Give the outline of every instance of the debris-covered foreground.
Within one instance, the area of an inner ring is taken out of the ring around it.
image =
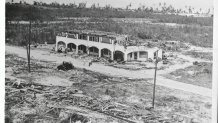
[[[179,91],[157,86],[156,96],[155,109],[151,109],[152,93],[152,84],[145,82],[153,80],[134,80],[130,78],[116,77],[109,76],[83,69],[73,68],[72,70],[62,71],[57,70],[57,65],[50,62],[42,61],[32,60],[32,72],[28,74],[25,60],[14,55],[8,54],[6,56],[6,69],[5,88],[6,92],[5,103],[5,112],[6,120],[17,123],[25,122],[30,123],[39,122],[54,123],[58,122],[62,123],[77,122],[91,122],[95,123],[110,122],[129,122],[162,123],[173,123],[177,122],[186,123],[210,123],[211,119],[211,98],[203,97],[189,93]]]

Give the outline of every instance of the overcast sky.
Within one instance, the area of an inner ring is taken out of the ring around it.
[[[185,6],[191,6],[198,10],[201,8],[204,10],[207,10],[209,8],[213,8],[213,0],[34,0],[40,2],[40,1],[48,3],[56,1],[56,2],[61,3],[73,3],[75,2],[77,4],[81,2],[86,2],[88,7],[92,5],[94,3],[99,3],[100,6],[105,6],[106,4],[110,4],[111,6],[116,7],[124,8],[129,4],[131,3],[132,4],[132,8],[136,8],[140,6],[140,5],[144,5],[154,7],[158,7],[158,6],[160,2],[163,3],[165,2],[167,5],[171,5],[176,8],[185,8]],[[27,1],[35,1],[33,0],[24,0]],[[5,0],[8,1],[12,1],[10,0]],[[16,1],[18,0],[13,0]]]

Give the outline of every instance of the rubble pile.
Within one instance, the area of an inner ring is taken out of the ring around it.
[[[58,68],[56,69],[66,71],[73,69],[74,69],[74,68],[73,64],[69,62],[63,61],[64,62],[60,65],[56,67]]]
[[[79,121],[80,122],[85,123],[93,121],[97,117],[93,117],[87,112],[93,112],[111,117],[115,120],[119,120],[133,123],[141,121],[142,122],[153,122],[157,123],[168,122],[176,122],[179,120],[183,121],[187,120],[187,118],[176,114],[174,118],[164,117],[160,114],[152,109],[139,105],[135,103],[130,104],[126,104],[121,102],[115,102],[112,98],[108,98],[106,95],[110,95],[114,92],[110,88],[105,91],[105,96],[101,98],[96,98],[88,96],[82,91],[75,87],[68,87],[48,86],[32,83],[28,83],[20,81],[18,82],[14,80],[6,79],[6,104],[6,117],[10,117],[8,118],[11,119],[22,121],[29,122],[35,122],[40,120],[42,121],[51,120],[55,122],[59,122],[63,123],[72,121],[73,122]],[[162,98],[166,102],[170,101],[172,104],[179,101],[176,97]],[[158,100],[157,104],[157,108],[161,105]],[[115,92],[120,93],[120,90]]]
[[[103,100],[94,98],[84,95],[82,91],[71,87],[60,87],[48,86],[32,83],[19,82],[13,80],[7,79],[5,84],[6,88],[6,112],[13,115],[13,117],[7,116],[11,119],[28,122],[27,120],[38,118],[46,119],[48,118],[57,121],[61,122],[70,121],[75,121],[75,120],[86,123],[86,122],[90,121],[90,117],[89,117],[69,111],[66,107],[72,107],[76,106],[79,108],[84,108],[88,110],[92,111],[113,117],[116,119],[118,119],[130,122],[134,122],[137,120],[135,115],[131,108],[128,108],[124,106],[114,102],[110,100]],[[61,112],[71,112],[65,118],[61,117]],[[42,105],[44,101],[44,107]],[[22,117],[19,116],[22,115]]]

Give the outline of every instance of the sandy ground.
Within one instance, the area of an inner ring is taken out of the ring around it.
[[[201,52],[211,52],[212,53],[213,52],[213,48],[206,48],[202,47],[194,46],[191,45],[189,49],[186,51],[190,51]]]
[[[84,63],[82,59],[74,59],[70,57],[61,55],[59,54],[52,54],[48,51],[43,51],[35,49],[31,51],[31,58],[40,60],[45,61],[50,61],[59,64],[63,62],[64,61],[68,61],[72,62],[74,66],[80,68],[84,68],[93,71],[98,72],[109,75],[116,76],[134,78],[132,79],[137,78],[137,79],[142,78],[144,79],[153,78],[154,74],[154,70],[141,70],[133,71],[121,69],[103,65],[104,64],[93,63],[93,65],[89,67],[88,65],[84,65]],[[178,56],[182,58],[189,61],[189,62],[182,64],[178,64],[174,65],[167,69],[158,71],[157,80],[157,85],[159,85],[175,89],[177,89],[205,96],[211,97],[211,89],[206,88],[180,82],[168,79],[162,76],[161,75],[161,74],[165,74],[174,71],[174,70],[184,68],[190,65],[192,65],[192,62],[197,60],[203,61],[200,59],[191,58],[190,56],[180,55]],[[11,46],[6,46],[6,52],[16,54],[21,57],[26,58],[26,51],[24,48]],[[153,80],[149,82],[153,83]]]
[[[173,53],[176,54],[178,58],[182,59],[187,62],[182,63],[179,63],[172,65],[168,68],[163,70],[159,70],[158,73],[161,74],[165,74],[175,71],[175,70],[185,68],[194,64],[192,63],[196,61],[201,62],[213,62],[211,61],[198,58],[194,58],[190,56],[186,55],[184,55],[181,53]]]

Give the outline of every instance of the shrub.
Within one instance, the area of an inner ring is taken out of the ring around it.
[[[58,70],[68,71],[69,70],[74,69],[74,67],[72,63],[68,62],[65,62],[65,60],[62,64],[57,67]]]
[[[138,36],[139,38],[144,39],[152,39],[152,36],[149,34],[147,34],[140,32],[139,31]]]

